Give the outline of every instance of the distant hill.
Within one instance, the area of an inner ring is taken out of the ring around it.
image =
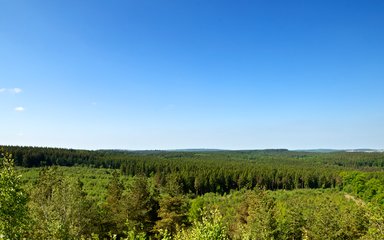
[[[347,152],[384,152],[384,150],[382,149],[367,149],[361,148],[363,149],[352,149],[344,150]]]
[[[320,153],[324,153],[339,152],[343,152],[346,150],[334,149],[296,149],[298,150],[293,150],[291,151],[305,152]]]
[[[198,148],[194,149],[173,149],[167,150],[165,151],[181,152],[212,152],[225,151],[229,151],[231,150],[217,149],[209,149],[201,148]]]
[[[359,149],[310,149],[292,150],[294,151],[305,152],[322,153],[342,152],[378,152],[384,152],[384,150],[382,149],[374,149],[363,148]]]

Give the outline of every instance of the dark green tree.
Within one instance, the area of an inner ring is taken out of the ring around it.
[[[132,231],[151,233],[158,218],[157,212],[159,208],[158,199],[158,192],[154,185],[144,176],[139,176],[134,179],[132,184],[128,191],[127,195],[124,198],[124,203],[126,214],[126,225],[129,231]]]
[[[158,212],[158,217],[160,218],[156,223],[155,229],[159,231],[160,230],[166,231],[171,234],[174,234],[178,228],[182,226],[187,224],[187,219],[188,221],[187,214],[189,207],[188,200],[185,196],[181,195],[174,196],[168,195],[164,195],[166,196],[162,196],[159,202],[160,208]]]
[[[103,230],[102,231],[107,233],[109,232],[120,235],[122,234],[125,227],[126,216],[125,211],[125,206],[122,199],[124,190],[124,186],[120,180],[120,176],[116,170],[112,174],[112,178],[108,186],[107,192],[107,196],[106,201],[103,208],[102,226]]]

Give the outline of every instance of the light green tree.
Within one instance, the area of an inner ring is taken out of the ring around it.
[[[174,238],[176,240],[188,239],[193,240],[225,240],[229,239],[227,235],[227,227],[224,223],[222,215],[218,209],[215,209],[209,212],[204,211],[204,214],[201,221],[195,221],[190,229],[183,229],[178,232]]]
[[[34,222],[33,227],[33,237],[40,239],[78,239],[83,235],[89,235],[94,225],[92,219],[92,209],[90,204],[86,199],[86,195],[82,190],[82,186],[81,182],[63,176],[63,174],[54,168],[49,168],[42,171],[36,185],[31,192],[31,200],[29,204]]]
[[[9,239],[20,239],[23,235],[27,227],[28,218],[27,198],[26,194],[21,187],[20,178],[17,174],[14,168],[14,160],[12,159],[12,155],[5,153],[0,153],[0,238]]]
[[[375,240],[384,239],[384,210],[382,207],[375,204],[368,204],[367,209],[368,209],[367,214],[369,218],[369,227],[367,233],[362,239],[371,240]]]
[[[247,192],[244,202],[241,205],[239,209],[240,216],[238,221],[240,225],[239,228],[241,229],[240,236],[234,237],[237,239],[274,239],[276,234],[276,221],[275,217],[276,213],[275,201],[266,191],[260,190],[256,190],[251,192]]]

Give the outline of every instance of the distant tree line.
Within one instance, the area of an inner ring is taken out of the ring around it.
[[[284,150],[244,151],[179,152],[165,151],[94,151],[51,148],[4,146],[5,151],[12,152],[16,165],[26,167],[35,167],[56,165],[61,166],[82,166],[120,169],[123,175],[136,175],[153,176],[159,184],[165,185],[170,181],[176,182],[184,193],[204,194],[208,192],[227,193],[232,189],[236,189],[260,187],[271,190],[282,189],[288,190],[302,188],[325,188],[342,187],[342,179],[339,173],[344,170],[358,170],[371,171],[383,168],[384,153],[351,153],[347,152],[325,153],[315,153],[295,152]]]

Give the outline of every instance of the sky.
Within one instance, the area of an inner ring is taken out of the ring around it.
[[[241,149],[285,148],[292,149],[334,148],[342,149],[359,148],[384,148],[384,1],[348,0],[315,0],[311,1],[285,0],[264,1],[192,0],[185,1],[169,0],[119,0],[109,1],[87,0],[76,1],[16,0],[0,0],[0,145],[44,146],[83,149],[175,149],[198,148]]]

